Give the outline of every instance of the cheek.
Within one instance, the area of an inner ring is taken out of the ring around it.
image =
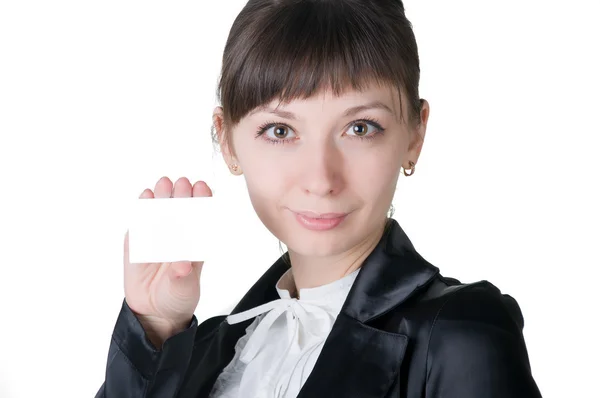
[[[282,232],[281,213],[281,205],[286,191],[284,175],[283,171],[279,171],[275,168],[261,169],[251,168],[245,175],[248,194],[251,204],[256,214],[266,228],[275,236],[281,236]]]
[[[401,165],[401,157],[396,153],[392,153],[389,151],[380,151],[372,156],[363,156],[360,162],[352,166],[353,171],[349,175],[354,186],[370,198],[377,198],[382,195],[387,195],[394,192],[397,182]]]
[[[268,144],[262,143],[257,140],[252,139],[239,143],[243,146],[244,150],[239,152],[239,160],[243,167],[243,174],[245,178],[250,192],[257,195],[263,196],[269,193],[273,195],[280,191],[284,188],[284,184],[289,180],[290,171],[293,170],[293,157],[284,155],[280,148],[270,148]]]
[[[286,180],[285,176],[289,173],[289,165],[283,164],[281,160],[260,154],[260,151],[256,151],[243,159],[244,173],[248,187],[253,193],[259,194],[262,192],[273,193],[279,191]]]
[[[286,183],[289,184],[289,178],[285,178],[288,173],[278,162],[260,157],[252,158],[244,159],[244,176],[246,183],[249,197],[257,214],[264,222],[268,222],[269,215],[278,205],[286,191]]]

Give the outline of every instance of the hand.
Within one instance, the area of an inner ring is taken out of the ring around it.
[[[128,305],[135,314],[142,324],[150,340],[159,348],[165,340],[188,327],[200,299],[200,279],[203,262],[182,261],[169,263],[129,263],[129,231],[127,231],[124,242],[124,278],[125,298]],[[140,194],[140,199],[193,197],[212,196],[212,192],[205,182],[199,181],[192,187],[188,179],[184,177],[178,179],[174,185],[169,178],[163,177],[156,184],[154,192],[148,188]]]

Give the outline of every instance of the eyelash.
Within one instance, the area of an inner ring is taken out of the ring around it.
[[[368,117],[352,121],[348,126],[349,127],[357,123],[362,122],[369,124],[374,127],[375,127],[376,131],[368,136],[352,136],[351,139],[357,139],[370,141],[374,139],[379,135],[384,133],[385,129],[381,126],[380,122],[376,119]],[[283,126],[291,129],[291,127],[284,123],[274,121],[270,121],[261,125],[258,129],[255,137],[257,138],[264,135],[264,134],[269,128],[277,126]],[[268,142],[275,145],[279,144],[283,144],[290,143],[294,139],[273,139],[266,137],[262,138]]]

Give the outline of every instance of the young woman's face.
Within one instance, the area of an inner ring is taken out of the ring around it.
[[[329,90],[310,98],[281,104],[276,111],[276,100],[266,108],[253,110],[231,131],[234,153],[233,159],[227,148],[222,148],[227,162],[239,164],[245,177],[252,205],[265,226],[292,251],[304,256],[330,256],[343,253],[364,242],[382,227],[391,203],[402,165],[408,168],[408,160],[416,161],[419,155],[427,121],[428,105],[424,104],[419,128],[410,127],[405,120],[400,120],[397,92],[387,87],[374,86],[362,92],[350,91],[336,98]],[[297,214],[303,212],[345,214],[343,221],[333,228],[324,230],[308,229]],[[407,115],[406,101],[403,96],[403,113]],[[215,115],[222,114],[222,108],[216,108]]]

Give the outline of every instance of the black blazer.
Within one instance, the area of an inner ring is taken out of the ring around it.
[[[419,255],[398,223],[390,218],[387,230],[374,250],[364,262],[315,364],[298,397],[305,398],[357,397],[362,398],[404,397],[409,398],[525,398],[542,397],[532,375],[522,331],[524,322],[518,303],[487,281],[463,285],[457,280],[441,276],[438,269]],[[124,300],[114,330],[110,346],[105,380],[95,398],[194,398],[207,397],[220,372],[233,358],[235,345],[253,319],[229,326],[225,315],[213,317],[198,325],[195,315],[188,329],[168,339],[158,352],[146,338],[142,327]],[[276,282],[289,266],[280,257],[246,294],[231,313],[237,313],[279,298],[275,289]]]

